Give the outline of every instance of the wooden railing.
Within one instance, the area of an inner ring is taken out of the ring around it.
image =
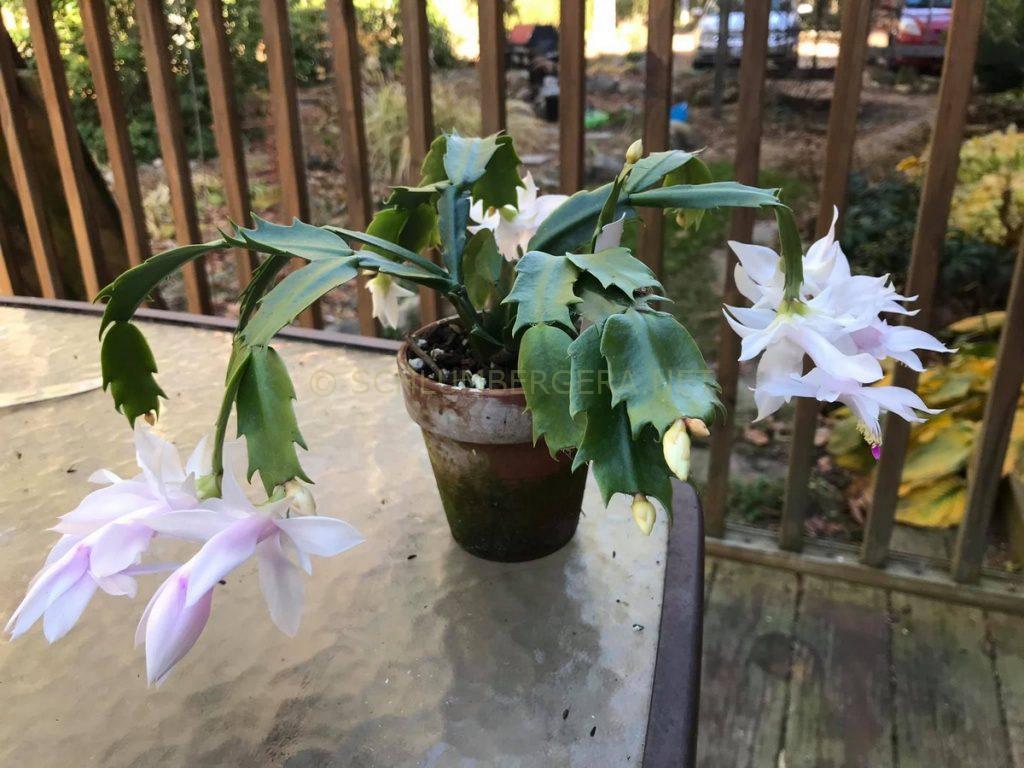
[[[907,293],[918,295],[919,314],[907,321],[926,329],[931,319],[939,263],[955,181],[983,9],[982,0],[955,0],[932,140],[916,227]],[[984,422],[969,474],[969,500],[952,559],[951,575],[958,582],[976,582],[979,576],[1013,411],[1024,374],[1024,257],[1018,262]],[[85,289],[92,296],[107,278],[85,192],[82,147],[76,136],[49,0],[25,0],[40,80]],[[105,0],[81,0],[87,48],[129,263],[137,264],[149,254],[140,190],[105,20]],[[179,104],[167,55],[168,29],[161,0],[136,0],[136,10],[178,241],[197,242],[200,234]],[[833,205],[842,207],[851,163],[870,16],[871,0],[843,0],[841,38],[824,158],[805,158],[824,165],[816,227],[819,237],[829,227]],[[286,0],[261,0],[278,173],[282,190],[281,215],[309,218],[309,201]],[[327,0],[328,31],[332,47],[349,215],[353,226],[365,226],[373,214],[353,0]],[[60,298],[65,293],[39,192],[43,182],[29,159],[27,127],[20,107],[14,46],[5,32],[0,38],[0,121],[41,295]],[[213,117],[213,127],[229,214],[236,222],[249,223],[249,192],[221,0],[196,0]],[[584,0],[561,0],[560,61],[560,187],[567,193],[582,187],[585,163],[583,118],[585,101]],[[735,177],[743,183],[758,183],[770,0],[746,0],[737,126]],[[897,494],[910,429],[905,421],[889,418],[859,564],[815,565],[821,572],[874,583],[888,558]],[[723,325],[716,354],[727,417],[714,431],[704,513],[715,553],[731,554],[725,523],[738,377],[738,339]],[[417,168],[434,136],[425,0],[400,0],[411,167]],[[676,0],[650,0],[643,138],[648,151],[667,148]],[[778,549],[796,551],[805,546],[804,524],[818,403],[801,400],[796,409]],[[482,128],[488,133],[505,128],[504,0],[479,0]],[[184,274],[188,310],[210,313],[209,285],[200,259]],[[657,272],[662,270],[663,231],[660,218],[646,215],[640,253]],[[746,209],[733,213],[729,231],[732,240],[751,240],[755,213]],[[365,336],[375,333],[365,290],[358,292],[359,327]],[[723,295],[728,303],[740,300],[733,279],[734,260],[727,265]],[[436,319],[438,309],[433,292],[421,295],[422,319]],[[250,253],[236,253],[238,276],[246,281],[254,265]],[[917,374],[900,366],[894,384],[915,388]],[[7,263],[0,258],[0,292],[13,292]],[[322,318],[315,307],[300,318],[303,325],[320,326]],[[930,594],[942,588],[931,582],[918,590]]]

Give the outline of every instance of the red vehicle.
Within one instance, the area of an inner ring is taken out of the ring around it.
[[[890,42],[890,63],[894,68],[911,67],[921,70],[940,70],[944,55],[946,39],[950,24],[952,0],[906,0],[901,11],[897,25]]]

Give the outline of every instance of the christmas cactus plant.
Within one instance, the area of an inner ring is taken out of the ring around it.
[[[166,568],[141,562],[152,539],[163,536],[197,542],[197,554],[182,564],[174,563],[143,614],[136,637],[146,648],[148,680],[159,683],[194,644],[209,617],[215,586],[231,571],[255,555],[272,620],[289,635],[297,631],[302,600],[301,569],[310,572],[312,556],[338,555],[363,540],[352,526],[317,514],[296,447],[306,448],[293,409],[294,389],[283,361],[271,345],[275,335],[325,293],[364,274],[379,320],[395,325],[398,299],[416,285],[437,291],[455,312],[449,324],[465,343],[468,363],[455,370],[422,370],[440,384],[481,389],[522,386],[532,418],[534,442],[542,440],[552,455],[571,456],[575,468],[589,465],[606,504],[615,493],[630,496],[636,522],[649,534],[656,516],[652,498],[671,511],[671,476],[688,477],[691,433],[704,435],[718,405],[715,382],[689,332],[663,307],[663,288],[655,274],[619,242],[625,225],[645,207],[668,210],[685,226],[699,226],[703,211],[723,207],[768,208],[778,221],[782,256],[764,247],[732,244],[740,260],[736,281],[753,308],[728,308],[730,322],[743,339],[743,359],[760,356],[755,394],[763,416],[794,395],[845,401],[862,415],[868,440],[877,445],[880,410],[915,419],[924,406],[910,391],[864,386],[881,378],[880,360],[888,356],[919,366],[913,348],[943,349],[927,334],[888,326],[878,313],[905,311],[887,280],[853,276],[831,234],[804,254],[793,215],[774,191],[715,181],[695,154],[675,150],[644,155],[637,141],[613,182],[569,196],[539,196],[531,178],[520,178],[519,160],[510,137],[467,138],[448,134],[433,142],[417,186],[395,188],[365,232],[299,222],[283,226],[258,219],[253,228],[234,227],[212,242],[169,250],[122,274],[99,294],[106,304],[100,327],[103,382],[134,429],[140,474],[127,480],[102,470],[92,478],[103,484],[54,528],[62,535],[7,626],[17,637],[41,618],[51,643],[71,629],[96,591],[134,596],[136,576]],[[235,247],[265,255],[243,292],[222,398],[209,447],[201,445],[187,462],[145,426],[159,414],[161,396],[154,357],[132,315],[163,278],[211,250]],[[226,440],[232,413],[244,445]],[[246,485],[258,475],[260,501]],[[803,376],[805,353],[816,367]]]

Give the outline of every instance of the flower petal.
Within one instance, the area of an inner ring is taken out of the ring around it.
[[[89,537],[91,547],[90,562],[90,572],[98,578],[109,576],[119,572],[136,562],[147,548],[153,536],[152,530],[144,524],[135,522],[120,523],[115,521]]]
[[[269,518],[259,517],[252,517],[240,520],[211,538],[186,565],[188,569],[188,580],[185,602],[186,607],[192,607],[222,579],[254,554],[259,537],[273,523]]]
[[[44,615],[44,635],[49,643],[53,643],[65,635],[71,629],[81,616],[95,592],[97,587],[96,581],[86,572],[57,599],[49,606]]]
[[[277,519],[273,522],[292,539],[297,548],[313,555],[327,557],[339,554],[365,541],[365,537],[359,531],[349,524],[336,518],[321,516],[310,516],[284,519]]]
[[[79,546],[72,549],[38,575],[22,602],[11,616],[5,629],[15,639],[25,633],[45,612],[54,602],[78,581],[87,570],[89,559],[89,551],[87,547]]]
[[[193,646],[207,623],[212,605],[212,591],[205,592],[193,606],[186,605],[186,592],[189,580],[185,565],[168,579],[168,583],[155,597],[146,619],[145,638],[148,682],[160,685],[176,663],[181,660]]]
[[[259,580],[272,620],[285,635],[294,636],[298,630],[301,616],[303,600],[303,586],[299,570],[286,556],[281,545],[281,537],[278,533],[267,538],[258,545],[257,554]]]

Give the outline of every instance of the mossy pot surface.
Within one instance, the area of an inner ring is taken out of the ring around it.
[[[398,367],[407,412],[422,430],[438,489],[453,538],[464,550],[484,559],[508,562],[532,560],[555,552],[571,540],[578,525],[586,479],[586,468],[571,472],[572,456],[551,457],[543,441],[532,444],[532,424],[523,389],[464,390],[429,379],[411,368],[407,343],[398,351]]]

